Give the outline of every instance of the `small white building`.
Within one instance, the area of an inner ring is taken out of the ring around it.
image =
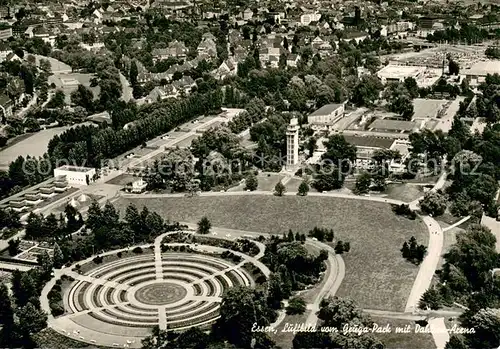
[[[93,168],[66,165],[58,168],[54,169],[54,177],[65,177],[68,184],[79,185],[89,185],[96,173],[96,170]]]
[[[145,181],[142,178],[138,180],[133,182],[130,191],[133,193],[142,193],[146,190],[147,186],[147,182]]]
[[[318,13],[307,13],[309,14],[305,14],[301,15],[300,20],[300,24],[304,25],[308,25],[312,22],[318,22],[321,18],[322,15]]]

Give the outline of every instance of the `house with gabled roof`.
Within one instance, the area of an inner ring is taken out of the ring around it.
[[[174,85],[170,84],[171,85],[161,86],[156,86],[145,98],[145,102],[148,103],[153,103],[155,102],[164,100],[168,98],[176,98],[178,95],[178,91]]]
[[[14,103],[8,96],[4,94],[0,94],[0,109],[2,110],[3,114],[3,115],[2,119],[5,118],[11,117],[13,114],[12,109],[14,105]],[[0,121],[4,121],[3,120],[0,120]]]
[[[237,64],[234,60],[233,58],[229,58],[222,62],[221,64],[217,69],[212,72],[212,76],[216,79],[221,80],[227,77],[237,75]]]
[[[209,58],[216,58],[217,56],[217,46],[215,42],[215,41],[210,38],[206,38],[208,39],[205,39],[198,45],[197,50],[199,56]]]
[[[172,85],[179,91],[183,91],[187,94],[191,92],[192,88],[196,86],[196,82],[189,76],[183,76],[182,79],[173,82]]]

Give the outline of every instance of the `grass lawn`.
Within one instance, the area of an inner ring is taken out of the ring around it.
[[[298,192],[298,189],[303,180],[298,178],[291,178],[285,185],[287,193],[288,192]]]
[[[274,189],[277,183],[281,181],[284,177],[283,175],[273,174],[269,174],[263,173],[265,174],[260,174],[257,176],[258,180],[258,189],[256,190],[267,191],[274,191]]]
[[[276,334],[272,334],[271,337],[280,348],[293,348],[292,344],[295,334],[292,332],[283,332],[284,326],[287,324],[293,325],[296,324],[300,325],[301,324],[305,324],[307,320],[308,314],[309,316],[309,311],[307,311],[303,314],[299,315],[286,315],[280,325],[276,328],[277,332]]]
[[[421,243],[428,245],[428,234],[425,226],[420,220],[412,221],[395,215],[388,204],[358,200],[327,197],[300,197],[292,195],[282,197],[268,196],[243,196],[176,198],[123,198],[115,203],[123,211],[129,203],[134,203],[140,210],[146,204],[151,211],[156,211],[166,219],[183,222],[198,222],[203,216],[207,216],[215,227],[220,227],[267,233],[284,233],[291,229],[295,232],[306,233],[315,226],[329,228],[335,230],[335,238],[351,242],[351,251],[344,255],[346,266],[346,276],[337,294],[342,297],[352,297],[361,308],[392,310],[403,310],[416,275],[419,269],[402,258],[400,251],[401,245],[413,235]]]
[[[33,336],[36,344],[36,348],[47,349],[57,349],[80,348],[85,348],[89,349],[94,348],[107,348],[99,346],[92,345],[72,339],[59,333],[51,328],[47,328],[42,331],[34,335]]]
[[[385,193],[387,194],[389,198],[397,200],[405,201],[406,202],[410,202],[424,195],[423,186],[414,185],[408,184],[388,184],[387,188]]]
[[[80,272],[85,275],[97,267],[107,263],[110,263],[121,259],[125,259],[125,258],[139,255],[140,254],[133,253],[132,248],[128,251],[123,251],[121,257],[118,257],[116,253],[104,256],[102,263],[97,264],[92,261],[82,264],[81,263]],[[154,249],[150,248],[142,248],[143,254],[154,254]],[[154,260],[153,256],[151,260]]]
[[[189,136],[186,138],[176,143],[175,142],[175,147],[178,147],[183,148],[191,146],[192,141],[198,138],[202,135],[198,134],[194,134],[194,135]]]
[[[25,137],[20,137],[19,140],[16,140],[0,151],[0,166],[8,166],[9,163],[13,161],[19,156],[25,156],[29,155],[37,157],[42,156],[47,150],[49,141],[56,135],[59,135],[70,127],[57,127],[54,128],[42,130]]]
[[[391,327],[392,331],[391,333],[374,333],[373,335],[383,342],[385,349],[431,349],[436,347],[432,335],[429,333],[414,333],[415,329],[415,322],[413,321],[397,319],[377,317],[372,317],[372,320],[378,325],[382,327],[386,326],[388,323]],[[408,325],[410,325],[410,333],[395,333],[395,328],[399,327],[403,328]]]
[[[134,176],[130,174],[124,173],[106,182],[106,184],[110,184],[124,186],[131,182],[133,182],[139,179],[139,177]]]

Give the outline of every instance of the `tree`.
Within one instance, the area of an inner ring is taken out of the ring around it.
[[[367,76],[363,76],[359,82],[355,86],[353,90],[351,99],[353,103],[359,106],[369,106],[373,104],[376,99],[377,101],[379,94],[383,87],[379,79],[374,75],[369,75]]]
[[[410,253],[410,249],[408,244],[409,243],[405,241],[401,250],[401,251],[403,258],[407,259],[410,258],[411,254]]]
[[[456,335],[452,335],[451,334],[450,339],[446,344],[445,349],[468,349],[468,347],[462,338]]]
[[[343,254],[344,250],[344,243],[340,240],[338,241],[337,242],[337,243],[335,247],[335,253],[338,254]]]
[[[20,253],[19,247],[20,243],[20,240],[18,239],[12,239],[8,241],[8,248],[9,256],[13,257],[19,253]]]
[[[41,274],[42,279],[49,279],[53,268],[53,262],[47,251],[44,251],[44,252],[40,254],[37,256],[37,260]]]
[[[256,175],[252,172],[246,177],[245,184],[245,190],[248,190],[253,191],[257,190],[258,184],[258,180]]]
[[[26,236],[30,237],[31,238],[38,238],[42,236],[43,227],[44,223],[43,218],[42,216],[35,213],[31,212],[28,217],[25,232],[26,230]]]
[[[329,162],[334,166],[340,169],[342,174],[346,175],[350,173],[352,169],[352,164],[356,159],[356,155],[357,151],[355,146],[347,142],[344,136],[336,134],[329,137],[325,143],[326,151],[322,156],[322,160]]]
[[[63,91],[59,90],[58,89],[52,98],[47,104],[47,108],[53,108],[55,109],[64,107],[66,105],[65,100],[65,95]]]
[[[73,91],[71,94],[71,101],[73,105],[79,106],[85,109],[86,111],[91,112],[95,109],[94,104],[94,96],[91,90],[86,87],[83,85],[79,84],[77,90]]]
[[[37,333],[44,329],[47,325],[47,314],[40,309],[37,309],[32,303],[27,303],[26,305],[17,310],[17,314],[19,319],[18,328],[20,332],[24,338],[29,338],[33,334]]]
[[[311,348],[322,349],[332,348],[332,341],[331,334],[327,332],[316,331],[312,332],[297,332],[293,340],[293,349],[300,349]]]
[[[138,68],[135,60],[132,60],[131,65],[130,63],[129,78],[131,85],[132,86],[133,86],[137,84],[138,70]]]
[[[3,282],[0,286],[0,323],[2,326],[0,337],[0,343],[6,347],[11,346],[14,342],[15,323],[13,306],[12,305],[12,301],[6,285]]]
[[[314,188],[320,192],[334,190],[342,188],[344,181],[345,177],[337,167],[330,166],[326,166],[319,169],[318,173],[315,175],[313,184]]]
[[[64,264],[65,259],[63,253],[61,249],[57,243],[55,243],[54,246],[53,258],[53,262],[54,268],[61,268]]]
[[[304,299],[300,297],[295,297],[290,300],[288,305],[286,309],[286,313],[289,315],[303,314],[306,310],[306,303]]]
[[[310,190],[309,185],[307,182],[308,181],[303,180],[299,186],[298,189],[297,195],[304,196],[306,196]]]
[[[13,311],[11,300],[6,284],[2,283],[1,285],[0,283],[0,324],[4,325],[5,327],[5,324],[11,324],[14,322]]]
[[[497,348],[500,344],[500,333],[498,330],[500,327],[500,309],[486,308],[488,309],[482,309],[468,319],[467,318],[465,324],[467,327],[475,329],[475,333],[466,336],[466,340],[470,348]]]
[[[432,287],[428,289],[427,289],[422,296],[419,302],[419,308],[421,309],[425,309],[430,308],[428,309],[436,310],[442,307],[442,298],[439,292],[436,288]]]
[[[404,81],[404,86],[410,95],[412,99],[419,97],[418,85],[417,84],[416,80],[412,77],[406,77]]]
[[[437,192],[432,191],[425,194],[423,199],[419,202],[421,210],[425,213],[431,215],[435,217],[442,215],[445,211],[447,206],[446,198],[441,194]]]
[[[411,96],[404,84],[400,83],[398,84],[391,84],[384,93],[384,96],[388,103],[388,107],[389,111],[399,114],[403,119],[407,120],[411,120],[414,113],[414,110]]]
[[[359,325],[369,325],[372,321],[363,312],[361,309],[357,308],[355,304],[351,299],[334,297],[335,298],[329,297],[323,299],[320,305],[320,310],[318,314],[319,319],[323,320],[323,326],[332,327],[342,330],[342,327],[347,324],[356,323]]]
[[[286,190],[286,188],[284,184],[281,181],[277,183],[274,189],[274,195],[277,196],[283,196],[285,194]]]
[[[212,226],[210,220],[205,216],[204,215],[198,223],[197,233],[200,234],[206,234],[210,233],[210,230]]]
[[[369,192],[371,184],[371,175],[367,172],[362,172],[358,177],[356,180],[355,188],[354,192],[359,195],[361,194],[365,194]]]
[[[276,315],[274,311],[267,306],[267,301],[263,292],[247,287],[233,287],[228,289],[223,297],[220,309],[220,317],[215,326],[216,333],[229,342],[239,348],[250,348],[255,334],[252,330],[252,326],[268,326],[274,319]]]
[[[449,74],[452,75],[459,75],[460,67],[458,63],[452,59],[449,59],[448,66],[449,70]]]
[[[103,214],[98,202],[94,200],[89,207],[87,215],[86,226],[92,231],[96,230],[98,228],[102,225],[103,221]]]

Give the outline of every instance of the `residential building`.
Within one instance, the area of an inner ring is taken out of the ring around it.
[[[221,64],[217,69],[212,72],[212,77],[213,75],[215,79],[221,80],[227,77],[237,75],[237,63],[231,58],[230,58],[221,63]]]
[[[214,40],[210,38],[209,38],[202,40],[202,42],[198,45],[197,50],[198,54],[200,57],[209,58],[216,58],[217,56],[217,46]]]
[[[317,13],[308,13],[310,14],[305,14],[301,15],[300,20],[300,24],[303,25],[308,25],[312,23],[310,22],[318,22],[321,18],[321,14]]]
[[[176,87],[172,84],[171,85],[161,86],[157,86],[149,93],[147,97],[145,97],[145,102],[148,103],[152,103],[163,100],[169,98],[175,98],[178,96],[178,92],[179,92]]]
[[[7,96],[4,94],[0,94],[0,109],[4,115],[0,118],[0,122],[5,122],[4,118],[7,118],[13,116],[12,109],[14,105],[13,101]]]

